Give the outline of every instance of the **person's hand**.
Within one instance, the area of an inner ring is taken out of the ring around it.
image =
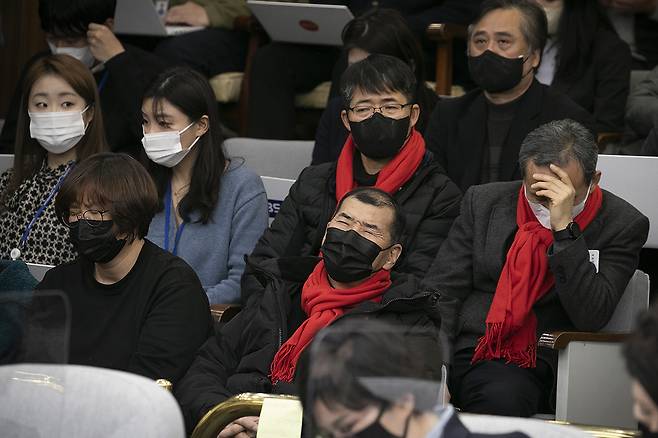
[[[217,438],[255,438],[257,432],[259,417],[255,416],[248,416],[239,418],[226,426],[219,434]]]
[[[549,204],[551,228],[555,231],[559,231],[565,229],[569,223],[573,221],[572,214],[576,191],[567,173],[556,165],[550,164],[550,170],[556,175],[551,175],[540,173],[533,174],[533,178],[538,181],[531,185],[537,196],[544,197],[549,200]]]
[[[601,0],[601,2],[605,7],[613,9],[623,13],[645,13],[650,14],[654,12],[658,6],[658,0]]]
[[[114,34],[110,28],[101,24],[90,23],[87,32],[87,40],[91,52],[96,60],[101,62],[105,62],[117,55],[125,51],[124,47]]]
[[[197,26],[208,27],[210,24],[209,18],[205,9],[196,3],[189,1],[181,5],[174,6],[168,10],[165,20],[167,24],[182,24],[192,26]]]

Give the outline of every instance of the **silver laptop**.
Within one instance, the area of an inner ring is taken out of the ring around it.
[[[14,155],[12,154],[0,154],[0,174],[13,167]]]
[[[343,29],[348,22],[354,18],[350,10],[344,5],[307,4],[270,1],[248,0],[247,5],[264,28],[272,40],[282,42],[336,46],[342,46],[341,36]]]
[[[197,26],[173,26],[165,25],[163,20],[152,0],[117,0],[114,21],[115,21],[114,32],[118,34],[135,35],[160,36],[171,36],[186,33],[203,29],[203,27]]]
[[[281,205],[286,197],[288,196],[291,186],[294,184],[295,180],[291,179],[278,178],[274,177],[262,176],[261,178],[266,191],[266,193],[268,200],[268,206],[269,222],[271,223],[280,209]]]
[[[605,189],[624,199],[650,219],[650,228],[648,238],[645,247],[652,248],[658,248],[658,204],[652,195],[652,191],[658,186],[658,157],[610,155],[599,155],[598,168],[603,173],[600,184],[601,188]]]
[[[26,263],[31,274],[34,277],[40,282],[42,281],[47,271],[55,266],[42,264],[32,263]]]

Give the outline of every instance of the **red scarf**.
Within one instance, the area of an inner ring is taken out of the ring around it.
[[[533,305],[554,286],[555,280],[553,274],[549,271],[547,251],[553,242],[552,231],[543,227],[535,217],[524,195],[524,187],[521,186],[517,204],[517,219],[518,231],[507,255],[487,317],[485,334],[479,341],[472,359],[472,363],[484,360],[505,359],[506,363],[512,363],[524,368],[534,368],[536,364],[536,331],[537,321],[532,309]],[[583,231],[596,216],[602,204],[602,191],[597,185],[589,195],[584,210],[573,219]]]
[[[375,185],[378,188],[392,195],[398,191],[414,174],[422,161],[426,151],[424,138],[412,127],[411,134],[403,147],[391,161],[379,172]],[[336,188],[336,198],[339,203],[345,194],[357,187],[353,174],[353,157],[356,149],[351,133],[347,139],[339,157],[337,163]]]
[[[334,289],[329,282],[323,259],[317,265],[303,286],[301,300],[302,307],[308,317],[293,334],[279,349],[272,362],[270,379],[274,383],[279,381],[292,382],[298,360],[303,351],[319,331],[330,324],[337,318],[344,314],[346,310],[368,300],[379,303],[383,293],[391,286],[390,271],[382,269],[378,271],[361,284],[351,289]]]

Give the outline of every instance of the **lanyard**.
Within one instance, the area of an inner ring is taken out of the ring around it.
[[[171,192],[171,185],[168,185],[165,195],[165,214],[164,237],[164,247],[165,251],[169,251],[169,231],[170,225],[171,211],[173,204]],[[173,250],[171,251],[173,255],[177,255],[177,250],[179,242],[184,230],[186,223],[182,222],[177,228],[175,236],[174,245]]]
[[[66,169],[63,175],[59,177],[57,182],[41,206],[38,208],[33,217],[25,229],[20,239],[19,244],[19,248],[23,248],[35,223],[44,212],[56,194],[59,190],[63,181],[73,167],[73,164],[69,164]]]
[[[107,82],[109,75],[109,71],[106,70],[103,74],[100,81],[98,85],[98,93],[100,94],[104,88]]]

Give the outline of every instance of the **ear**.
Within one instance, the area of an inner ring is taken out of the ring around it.
[[[417,104],[413,104],[411,109],[410,116],[410,128],[416,126],[417,123],[419,119],[421,110],[420,106]]]
[[[402,245],[398,243],[389,248],[387,257],[382,269],[388,270],[392,270],[400,256],[402,252]]]
[[[204,115],[196,122],[195,127],[195,135],[196,137],[200,137],[206,133],[207,131],[208,133],[209,125],[209,119],[207,115]]]
[[[103,24],[111,30],[113,30],[114,24],[114,18],[108,18]]]
[[[531,57],[532,57],[531,62],[532,68],[536,70],[538,67],[540,63],[541,59],[541,54],[539,50],[538,49],[533,51]]]
[[[593,176],[591,184],[592,186],[593,187],[598,185],[601,179],[602,174],[600,170],[596,170],[595,175]]]
[[[91,104],[84,113],[83,116],[84,123],[88,125],[93,119],[95,114],[95,104]]]
[[[346,129],[350,132],[351,132],[351,130],[348,117],[347,115],[347,111],[344,109],[342,110],[341,111],[341,120]]]

